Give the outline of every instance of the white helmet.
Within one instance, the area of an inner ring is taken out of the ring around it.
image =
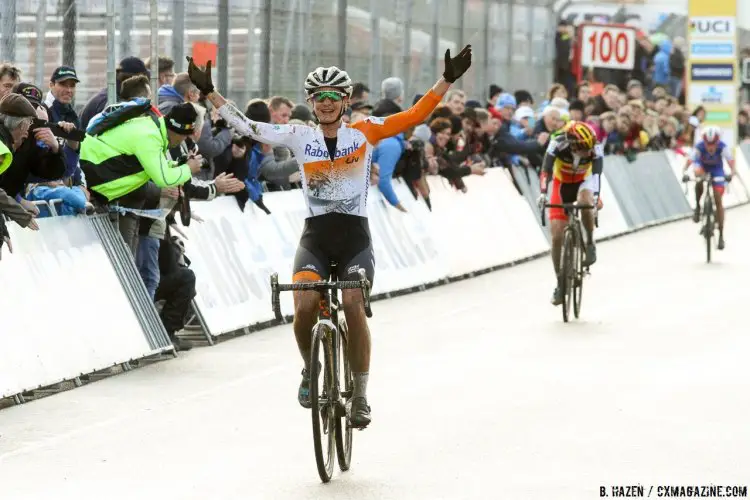
[[[348,96],[351,97],[353,83],[346,71],[341,70],[335,66],[326,68],[320,67],[309,73],[305,81],[305,90],[308,95],[320,88],[325,87],[330,87],[339,89],[347,93]]]
[[[714,144],[720,140],[720,129],[716,126],[711,125],[705,128],[703,132],[702,137],[703,141],[708,144]]]

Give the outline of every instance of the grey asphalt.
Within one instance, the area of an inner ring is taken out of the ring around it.
[[[582,318],[564,325],[558,308],[548,305],[554,279],[548,258],[419,293],[373,303],[372,328],[374,343],[369,392],[374,421],[368,430],[355,433],[353,467],[324,486],[319,480],[314,462],[309,414],[295,400],[301,367],[290,326],[277,327],[186,353],[175,360],[158,363],[34,402],[0,411],[0,499],[218,499],[598,499],[601,486],[643,484],[647,492],[650,485],[750,484],[750,332],[747,326],[750,273],[750,207],[729,211],[726,251],[715,253],[715,262],[706,265],[697,226],[686,220],[599,244],[599,260],[585,284]]]

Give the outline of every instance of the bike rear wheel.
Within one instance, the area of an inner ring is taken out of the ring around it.
[[[562,312],[564,322],[568,322],[570,315],[570,308],[573,294],[572,291],[575,274],[574,265],[573,254],[576,244],[573,231],[566,228],[564,235],[562,253],[561,260],[562,258],[561,274],[562,278],[561,283],[563,295]]]
[[[574,266],[573,297],[574,315],[576,319],[579,317],[582,301],[583,281],[584,275],[583,266],[584,246],[581,232],[578,232],[578,245],[576,245],[573,258]]]
[[[352,452],[353,438],[353,429],[349,421],[349,415],[347,414],[342,418],[335,418],[335,431],[337,455],[339,466],[341,471],[346,471],[350,468]],[[340,343],[340,354],[339,359],[341,360],[340,375],[342,391],[342,397],[346,400],[350,400],[353,389],[353,378],[348,357],[348,329],[345,319],[339,319]]]
[[[330,375],[333,371],[333,362],[329,339],[331,334],[329,326],[319,322],[312,330],[312,342],[310,372],[310,394],[314,447],[316,463],[320,478],[324,483],[329,482],[333,473],[335,449],[335,408],[332,403],[330,396],[333,392],[334,377]]]

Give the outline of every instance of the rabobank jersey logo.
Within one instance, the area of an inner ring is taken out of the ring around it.
[[[691,66],[691,80],[696,81],[729,81],[734,80],[734,65],[730,63],[722,64],[709,64],[693,63]]]
[[[329,154],[328,150],[318,146],[314,146],[310,144],[305,144],[304,153],[307,157],[327,159],[329,158]],[[350,145],[336,150],[336,151],[334,160],[349,155],[355,152],[360,148],[360,143],[355,142]]]

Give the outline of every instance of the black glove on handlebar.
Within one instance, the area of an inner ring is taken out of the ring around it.
[[[446,81],[453,83],[467,71],[471,65],[472,52],[471,51],[471,45],[466,45],[462,51],[458,55],[451,59],[449,48],[445,53],[445,68],[443,76]]]

